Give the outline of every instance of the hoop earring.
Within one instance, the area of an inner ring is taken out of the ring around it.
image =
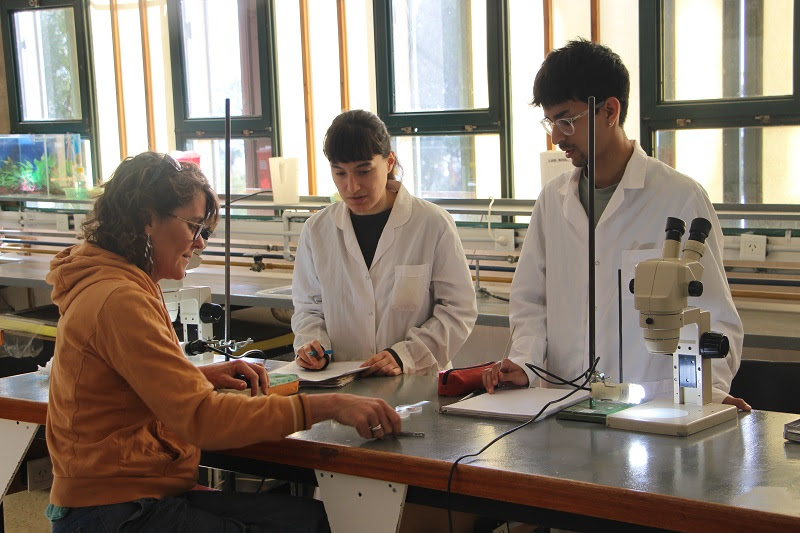
[[[146,236],[146,241],[144,251],[144,259],[148,274],[152,275],[154,267],[153,252],[153,248],[149,232]]]

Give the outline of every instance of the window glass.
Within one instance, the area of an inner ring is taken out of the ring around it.
[[[665,101],[711,99],[730,99],[765,96],[787,95],[792,93],[793,67],[792,61],[793,25],[793,0],[771,0],[767,2],[708,0],[672,0],[662,2],[662,97]]]
[[[764,128],[740,128],[677,130],[663,130],[656,133],[655,157],[695,179],[703,185],[714,203],[758,203],[793,204],[800,203],[800,181],[796,178],[800,173],[800,163],[795,155],[800,151],[800,126],[775,126]]]
[[[231,116],[260,116],[262,112],[258,43],[258,32],[255,0],[239,0],[235,3],[225,0],[181,0],[181,16],[188,118],[224,117],[225,98],[231,98]]]
[[[551,3],[552,23],[552,40],[553,48],[561,48],[569,41],[581,37],[591,41],[591,8],[589,3],[584,0],[556,0]],[[614,8],[615,15],[624,18],[629,8],[627,4],[623,10],[617,4]]]
[[[544,42],[542,17],[543,9],[541,3],[528,0],[510,0],[509,5],[509,51],[510,69],[513,74],[510,78],[511,97],[510,101],[512,121],[514,180],[514,198],[536,199],[541,187],[541,174],[538,154],[548,148],[546,132],[537,124],[542,117],[541,109],[530,106],[533,93],[533,82],[544,58]]]
[[[499,136],[495,134],[477,135],[415,136],[394,137],[393,142],[394,148],[403,170],[402,175],[403,183],[412,194],[425,198],[485,198],[491,196],[500,198],[500,149]],[[478,182],[479,174],[483,178]]]
[[[392,0],[392,30],[394,93],[394,112],[436,111],[489,108],[487,70],[486,0],[442,0],[434,2],[422,0]]]
[[[270,138],[259,138],[255,139],[231,139],[231,193],[243,193],[252,188],[272,189],[268,160],[272,155],[272,144]],[[199,157],[199,166],[212,184],[213,188],[220,194],[225,193],[225,144],[224,139],[187,139],[187,150],[196,152]]]
[[[21,11],[13,14],[13,22],[21,100],[21,115],[23,121],[81,120],[82,114],[80,98],[73,8],[58,8]]]

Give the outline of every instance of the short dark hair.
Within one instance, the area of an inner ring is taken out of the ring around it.
[[[213,230],[219,219],[219,203],[216,195],[205,176],[195,164],[182,162],[180,172],[161,153],[145,152],[133,157],[126,158],[114,171],[111,178],[101,186],[102,191],[95,201],[93,210],[82,225],[81,236],[89,242],[123,257],[149,274],[149,265],[145,255],[146,241],[145,226],[151,223],[152,216],[168,216],[176,209],[190,204],[199,193],[205,194],[205,224]]]
[[[345,163],[370,160],[376,155],[387,157],[392,150],[391,137],[383,121],[373,113],[363,110],[350,110],[342,113],[333,120],[325,135],[323,147],[323,152],[330,163]],[[389,179],[396,179],[396,172],[399,165],[395,156],[395,165],[388,175]]]
[[[582,39],[569,41],[564,47],[551,51],[545,59],[534,81],[532,104],[538,106],[553,106],[569,100],[587,101],[590,96],[595,96],[597,103],[614,96],[621,104],[619,123],[623,125],[627,115],[630,87],[630,79],[629,74],[620,57],[608,47]]]

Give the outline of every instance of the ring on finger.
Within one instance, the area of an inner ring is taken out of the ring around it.
[[[383,429],[381,423],[379,423],[375,426],[371,426],[369,430],[373,433],[375,433]]]

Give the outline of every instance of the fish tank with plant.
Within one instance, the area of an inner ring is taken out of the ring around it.
[[[55,196],[63,196],[69,198],[87,198],[93,185],[86,168],[87,160],[80,135],[74,134],[14,134],[0,136],[0,196],[16,195]]]

